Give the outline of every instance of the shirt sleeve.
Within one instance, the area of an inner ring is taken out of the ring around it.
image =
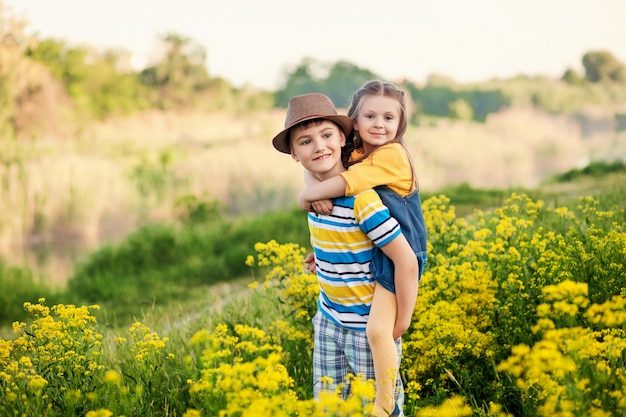
[[[411,190],[411,169],[410,164],[404,150],[399,144],[392,144],[396,146],[383,146],[367,157],[362,161],[351,166],[348,170],[341,173],[347,184],[345,192],[345,196],[354,196],[366,190],[382,185],[386,185],[390,186],[397,192],[403,188],[405,181],[408,185],[408,189]]]
[[[396,219],[392,217],[388,209],[382,202],[376,191],[370,189],[356,196],[354,206],[354,214],[361,228],[376,246],[380,247],[384,246],[401,234],[401,229],[399,224]]]

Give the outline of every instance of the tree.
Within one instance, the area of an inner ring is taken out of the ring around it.
[[[564,73],[561,78],[561,80],[569,84],[574,85],[578,85],[582,84],[583,80],[583,78],[574,70],[570,68],[564,72]]]
[[[169,33],[161,38],[165,50],[163,58],[154,65],[143,70],[140,74],[140,79],[146,86],[158,88],[160,99],[159,107],[166,109],[185,107],[192,107],[194,94],[201,92],[209,88],[211,83],[206,67],[206,52],[205,48],[195,43],[190,39],[174,33]]]
[[[317,64],[313,59],[306,57],[290,73],[288,69],[285,69],[283,74],[286,80],[285,85],[276,92],[276,102],[279,107],[287,107],[290,98],[294,96],[314,92],[321,92],[321,86],[319,80],[312,74],[315,70],[314,68]]]
[[[585,78],[591,82],[596,82],[615,81],[622,82],[626,81],[626,69],[623,64],[616,59],[614,55],[607,51],[592,51],[585,54],[582,59],[582,63],[585,70]]]
[[[322,92],[330,97],[337,107],[343,107],[347,108],[350,104],[351,98],[355,91],[368,81],[374,79],[380,79],[377,75],[366,69],[361,68],[347,61],[337,61],[330,69],[327,76],[322,85],[323,89]]]
[[[367,81],[373,79],[380,79],[380,77],[369,70],[361,68],[347,61],[338,61],[332,65],[319,63],[311,58],[304,58],[292,72],[285,71],[285,86],[276,92],[276,102],[279,107],[287,107],[290,98],[297,95],[315,92],[325,94],[334,102],[337,107],[348,107],[353,93]]]
[[[144,86],[140,84],[134,73],[128,72],[128,52],[109,50],[103,52],[83,47],[71,47],[60,41],[52,39],[46,39],[39,41],[36,47],[29,48],[26,55],[47,67],[56,78],[61,81],[74,102],[78,105],[75,107],[85,115],[102,119],[111,114],[120,113],[126,114],[138,109],[147,107],[147,99],[148,93]],[[117,69],[126,67],[123,72]]]
[[[10,135],[14,134],[11,122],[15,115],[16,100],[37,83],[37,69],[32,65],[32,61],[24,58],[24,51],[36,41],[32,36],[27,35],[25,29],[28,23],[15,17],[12,9],[6,6],[0,0],[0,135]]]

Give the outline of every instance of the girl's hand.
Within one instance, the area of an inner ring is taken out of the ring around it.
[[[328,199],[327,200],[323,200],[312,202],[312,207],[315,212],[319,214],[327,215],[331,214],[333,206],[332,200]]]
[[[396,340],[400,337],[407,331],[410,326],[410,318],[408,321],[404,321],[404,322],[398,318],[397,318],[394,326],[393,335],[393,339]]]
[[[298,197],[298,204],[301,209],[308,212],[314,212],[313,207],[310,201],[309,201],[304,197],[303,192],[301,192]]]

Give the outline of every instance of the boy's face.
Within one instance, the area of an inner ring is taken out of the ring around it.
[[[327,120],[322,120],[307,124],[306,126],[298,126],[292,129],[290,133],[290,145],[292,158],[310,172],[316,177],[321,180],[332,177],[345,170],[342,164],[341,155],[342,148],[345,144],[346,139],[344,133],[340,130],[336,124]]]

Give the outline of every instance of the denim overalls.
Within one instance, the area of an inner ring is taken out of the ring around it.
[[[391,214],[399,223],[403,234],[412,248],[418,260],[419,268],[418,280],[420,279],[427,261],[427,233],[421,203],[420,195],[418,189],[407,196],[403,197],[386,186],[379,186],[374,188],[379,195],[382,201],[388,208]],[[395,294],[394,273],[394,268],[393,263],[384,253],[380,248],[375,247],[373,252],[371,268],[373,277],[385,288]]]

